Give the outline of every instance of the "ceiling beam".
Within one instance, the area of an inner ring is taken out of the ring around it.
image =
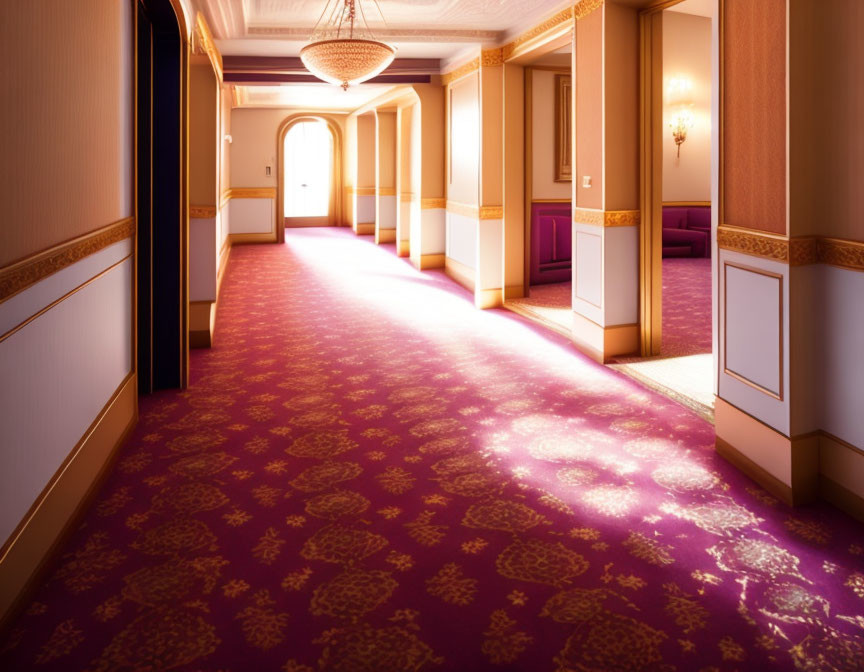
[[[229,80],[227,74],[263,74],[308,75],[308,71],[299,57],[234,56],[223,56],[223,69],[226,75],[226,81],[239,81],[234,79]],[[440,74],[440,59],[396,58],[381,75],[425,75]]]
[[[308,73],[274,73],[224,72],[224,79],[225,83],[259,85],[290,83],[322,83],[321,79]],[[401,84],[424,83],[430,83],[432,75],[424,74],[389,74],[385,73],[364,81],[364,83]]]

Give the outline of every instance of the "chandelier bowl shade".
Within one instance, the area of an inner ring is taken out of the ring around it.
[[[395,51],[391,46],[375,40],[357,39],[332,39],[314,42],[304,47],[300,53],[300,58],[308,70],[314,75],[325,81],[340,85],[344,89],[377,76],[391,64],[395,56]]]

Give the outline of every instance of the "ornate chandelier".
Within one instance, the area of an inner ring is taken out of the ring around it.
[[[311,36],[311,42],[300,51],[300,59],[312,74],[325,81],[340,85],[345,89],[376,76],[389,66],[395,55],[395,48],[375,39],[367,23],[361,0],[328,0]],[[379,14],[383,17],[377,0],[373,0]],[[355,26],[358,10],[360,22]]]

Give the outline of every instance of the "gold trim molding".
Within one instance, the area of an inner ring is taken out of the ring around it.
[[[481,206],[479,210],[479,219],[486,220],[503,219],[504,215],[503,206]]]
[[[604,4],[604,0],[583,0],[574,7],[574,17],[577,21],[583,19],[600,7]]]
[[[503,206],[479,206],[461,203],[447,200],[446,203],[446,210],[451,213],[479,220],[486,220],[503,219]]]
[[[441,83],[443,86],[447,86],[459,79],[472,73],[480,68],[480,58],[478,57],[464,64],[449,72],[443,73],[441,75]]]
[[[445,198],[422,198],[420,202],[421,202],[421,210],[436,209],[445,209],[447,206],[447,202]]]
[[[196,21],[193,44],[198,48],[195,50],[207,55],[220,82],[224,80],[223,71],[223,62],[221,54],[216,46],[212,33],[203,15],[199,11],[196,17]]]
[[[378,187],[376,191],[378,196],[396,196],[396,187]]]
[[[864,270],[864,243],[830,238],[806,237],[794,238],[773,234],[721,226],[718,230],[717,239],[719,248],[750,255],[765,258],[796,266],[822,263],[857,270]]]
[[[544,36],[548,32],[558,29],[573,21],[574,11],[572,7],[567,7],[545,21],[521,34],[512,41],[506,44],[502,48],[502,56],[505,61],[516,55],[520,48],[527,43]]]
[[[502,65],[504,62],[504,51],[502,46],[497,48],[487,49],[481,51],[480,63],[481,67],[493,67]]]
[[[364,196],[376,196],[376,187],[347,187],[348,193],[353,195]]]
[[[206,205],[190,205],[189,214],[190,218],[215,218],[217,209],[216,206]]]
[[[830,238],[820,238],[817,243],[818,255],[820,263],[858,271],[864,271],[864,243],[860,242]]]
[[[615,227],[638,226],[640,222],[640,210],[625,210],[609,211],[581,208],[573,208],[573,221],[577,223],[601,227]]]
[[[400,195],[400,202],[411,202],[415,199],[415,195],[411,192],[402,192]]]
[[[128,217],[98,230],[40,252],[0,270],[0,303],[30,286],[59,271],[111,245],[135,235],[136,225],[134,217]]]
[[[267,187],[265,188],[231,188],[229,191],[229,199],[244,198],[276,198],[277,190],[275,187]]]

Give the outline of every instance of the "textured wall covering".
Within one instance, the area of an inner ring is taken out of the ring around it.
[[[586,208],[603,208],[602,191],[603,186],[602,107],[602,68],[603,30],[602,11],[596,11],[576,23],[576,110],[575,135],[577,139],[574,175],[577,185],[575,206]],[[587,189],[581,187],[583,176],[592,176],[592,187]]]
[[[757,2],[726,2],[723,31],[724,67],[723,73],[724,99],[723,119],[724,145],[724,224],[778,233],[786,233],[786,0],[761,0]]]
[[[0,214],[4,223],[0,230],[0,268],[4,265],[132,215],[132,44],[127,38],[132,28],[128,3],[106,0],[66,3],[47,0],[0,3],[0,79],[3,83],[3,103],[0,107],[0,127],[5,130],[0,162]],[[76,170],[61,158],[75,156],[88,170]]]

